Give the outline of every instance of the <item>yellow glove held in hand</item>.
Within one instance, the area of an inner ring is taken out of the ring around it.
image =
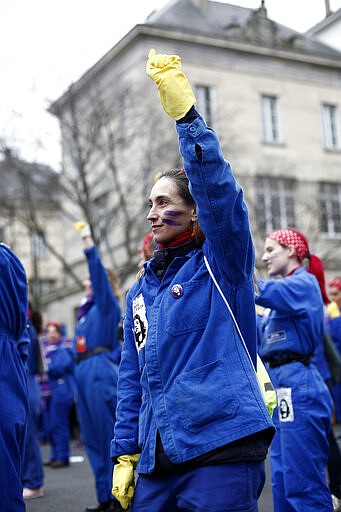
[[[162,106],[167,114],[176,120],[182,119],[195,103],[196,99],[187,78],[181,70],[181,60],[179,56],[175,55],[166,55],[156,54],[155,50],[151,49],[149,53],[146,68],[147,75],[157,84]]]
[[[265,401],[268,411],[271,417],[273,416],[273,412],[277,404],[277,399],[275,390],[272,384],[271,380],[265,367],[261,359],[257,353],[257,375],[258,379],[261,389],[264,401]]]
[[[80,234],[81,238],[85,238],[86,237],[91,236],[90,226],[84,221],[82,220],[75,223],[74,222],[74,227]]]
[[[336,302],[334,301],[332,301],[327,307],[327,311],[330,318],[332,319],[340,316],[340,310]]]
[[[117,458],[118,462],[114,467],[113,476],[112,493],[119,502],[124,510],[128,509],[130,503],[134,495],[135,487],[134,473],[140,454],[135,454],[133,455],[122,455]]]

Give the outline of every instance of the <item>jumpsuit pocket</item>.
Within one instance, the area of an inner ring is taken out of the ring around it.
[[[163,311],[167,313],[164,315],[166,331],[171,335],[175,336],[204,329],[207,324],[210,308],[210,299],[209,294],[203,292],[203,283],[200,280],[174,285],[168,290],[168,294],[166,298],[163,302]],[[175,297],[172,291],[177,286],[181,288],[181,294]]]
[[[175,382],[175,399],[181,415],[184,426],[188,431],[197,432],[206,428],[211,424],[234,417],[239,406],[238,401],[231,396],[232,383],[230,382],[228,370],[222,361],[215,361],[204,366],[197,368],[178,377]]]

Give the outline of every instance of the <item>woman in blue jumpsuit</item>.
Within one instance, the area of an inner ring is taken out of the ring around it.
[[[89,227],[87,226],[80,232],[83,239],[90,277],[84,283],[87,295],[78,313],[78,319],[75,330],[74,345],[76,356],[75,374],[77,389],[77,408],[81,439],[84,444],[91,465],[95,480],[98,505],[86,507],[90,511],[97,511],[119,509],[119,505],[111,494],[111,483],[113,464],[110,458],[110,442],[112,438],[115,419],[115,411],[117,400],[117,378],[118,374],[117,355],[120,350],[120,346],[116,331],[121,318],[121,311],[119,302],[114,293],[107,271],[102,264],[96,248],[91,237]]]
[[[151,52],[148,67],[165,74],[166,97],[161,97],[162,105],[183,105],[178,119],[177,128],[184,169],[167,171],[160,176],[151,191],[148,218],[157,248],[152,259],[144,263],[144,273],[128,292],[124,328],[124,339],[119,376],[117,417],[111,454],[116,463],[113,480],[113,493],[126,509],[133,494],[133,481],[125,480],[126,468],[137,466],[138,477],[135,494],[131,504],[131,512],[159,512],[188,511],[223,512],[235,510],[253,512],[257,510],[257,500],[264,484],[264,461],[273,432],[273,425],[261,395],[251,360],[256,363],[256,331],[253,282],[254,252],[242,190],[236,182],[229,164],[224,160],[217,137],[193,107],[195,100],[192,92],[186,102],[186,90],[191,88],[181,72],[182,83],[172,95],[170,90],[178,76],[179,56],[156,55]],[[234,313],[247,344],[250,358],[237,333],[235,325],[206,267],[206,257]]]
[[[272,487],[274,507],[274,512],[329,512],[333,510],[331,494],[326,481],[326,471],[328,455],[328,434],[331,428],[332,402],[328,388],[315,365],[311,360],[317,346],[322,343],[324,328],[323,300],[328,301],[324,288],[322,264],[316,256],[310,254],[307,240],[301,233],[293,229],[283,229],[272,232],[266,239],[264,252],[262,259],[267,265],[268,274],[272,277],[280,276],[284,279],[258,280],[259,294],[256,298],[256,303],[271,310],[263,317],[260,327],[261,344],[259,351],[260,355],[269,365],[269,375],[276,390],[278,407],[274,415],[274,420],[277,431],[270,449]],[[309,257],[309,271],[301,262]]]
[[[45,345],[45,358],[47,366],[48,383],[51,394],[48,401],[48,417],[49,433],[51,445],[51,453],[49,462],[43,463],[53,468],[60,468],[69,465],[70,447],[71,432],[70,419],[71,409],[74,401],[75,393],[75,384],[73,372],[74,368],[74,359],[71,346],[68,346],[68,342],[61,337],[61,326],[56,322],[47,322],[46,333],[47,345]]]
[[[18,258],[8,247],[1,243],[0,248],[0,394],[1,398],[0,403],[0,508],[2,512],[25,512],[25,507],[23,496],[23,489],[21,479],[26,427],[28,412],[27,385],[27,372],[24,361],[27,357],[29,342],[28,335],[22,336],[26,326],[28,305],[27,288],[27,280],[24,268]]]

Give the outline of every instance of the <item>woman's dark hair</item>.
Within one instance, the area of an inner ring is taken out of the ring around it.
[[[121,297],[121,293],[120,280],[118,276],[112,269],[108,268],[106,269],[107,271],[108,279],[111,285],[114,294],[118,301],[120,301]]]
[[[31,314],[31,319],[32,323],[36,330],[37,334],[42,334],[44,330],[44,326],[42,314],[38,311],[33,310]]]
[[[174,181],[177,187],[178,192],[180,196],[184,201],[187,205],[195,207],[196,204],[189,190],[189,181],[186,174],[184,169],[182,168],[180,169],[170,169],[162,172],[158,175],[158,179],[165,177],[169,178]],[[195,236],[195,242],[198,247],[202,247],[205,237],[204,233],[198,221],[194,221],[193,229]]]

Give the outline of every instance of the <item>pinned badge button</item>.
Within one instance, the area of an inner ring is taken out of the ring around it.
[[[172,296],[176,299],[180,298],[183,294],[184,293],[183,288],[180,284],[176,284],[172,286],[171,291]]]

